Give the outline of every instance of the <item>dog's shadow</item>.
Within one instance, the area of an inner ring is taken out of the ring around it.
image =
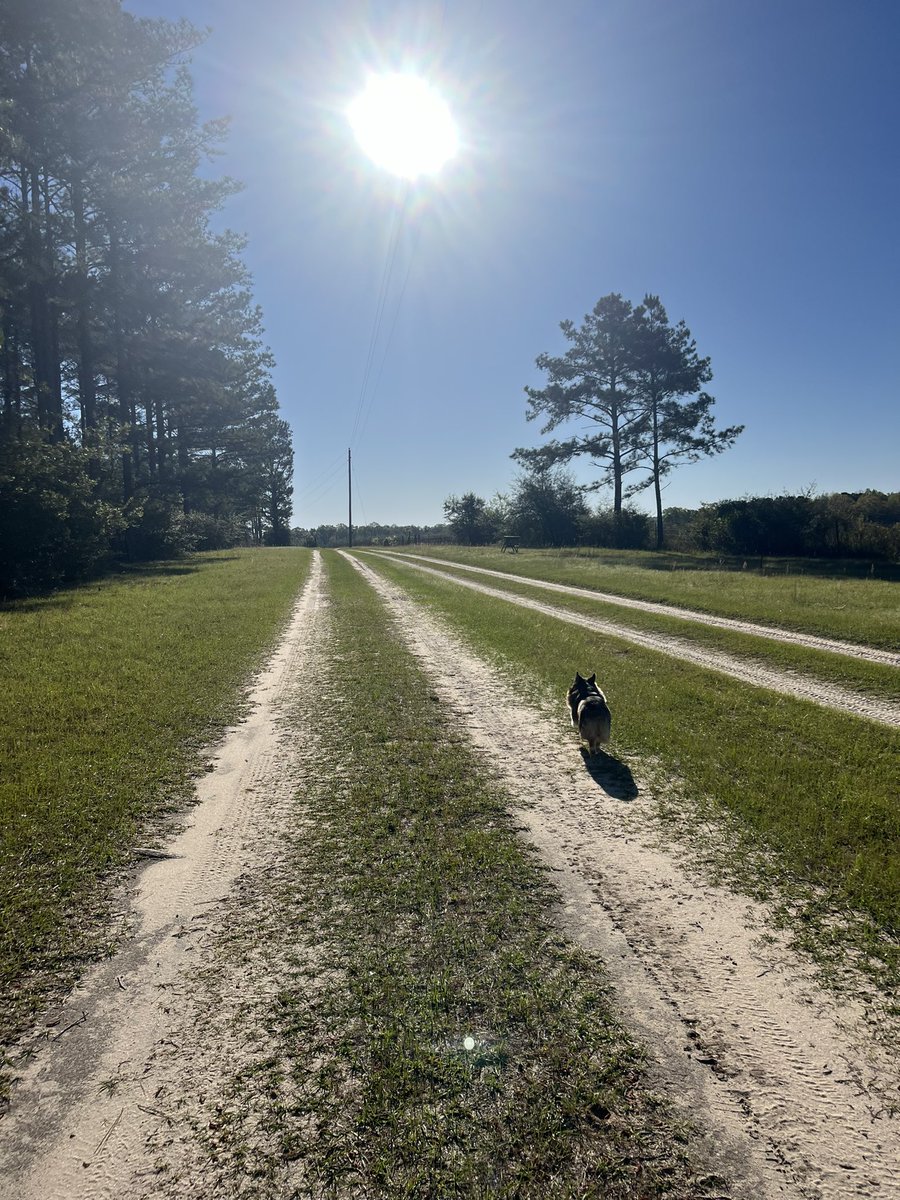
[[[600,751],[592,755],[582,747],[581,752],[586,771],[598,786],[611,797],[628,803],[636,798],[639,792],[630,768],[626,764],[605,752]]]

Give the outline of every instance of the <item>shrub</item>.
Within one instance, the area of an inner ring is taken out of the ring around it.
[[[126,522],[122,508],[104,499],[102,483],[91,476],[89,454],[67,441],[50,443],[37,436],[3,445],[0,450],[0,594],[19,595],[83,578],[97,572],[109,557],[113,540]]]

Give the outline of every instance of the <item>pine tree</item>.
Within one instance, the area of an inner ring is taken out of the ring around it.
[[[147,554],[173,547],[185,512],[222,516],[228,528],[249,524],[251,510],[267,509],[266,526],[281,529],[286,491],[291,492],[272,381],[272,357],[263,345],[259,310],[253,304],[241,243],[233,234],[213,233],[210,220],[236,185],[202,176],[201,167],[218,149],[226,124],[222,121],[200,124],[186,58],[202,37],[186,22],[138,19],[122,9],[120,0],[9,0],[0,8],[0,504],[5,497],[29,497],[7,509],[46,531],[45,543],[32,548],[34,563],[8,567],[19,588],[78,573],[75,562],[96,564],[124,530],[124,546]],[[26,554],[27,529],[1,531],[0,561],[12,565],[11,546]],[[278,487],[257,468],[264,452],[288,477]],[[52,550],[84,538],[91,554]],[[37,519],[35,505],[44,496],[48,520]],[[44,482],[56,472],[58,487]]]
[[[578,328],[568,319],[559,326],[571,346],[563,356],[540,355],[535,362],[548,376],[548,384],[542,389],[526,387],[528,397],[527,420],[547,417],[540,433],[545,434],[575,419],[586,425],[586,430],[561,441],[555,440],[540,447],[515,450],[512,457],[530,469],[546,469],[585,456],[601,467],[601,478],[593,487],[611,484],[614,495],[614,511],[621,514],[625,476],[637,466],[636,447],[645,413],[634,395],[634,329],[632,304],[616,292],[600,299]]]
[[[715,399],[702,389],[712,378],[710,358],[700,358],[690,332],[683,320],[671,327],[665,310],[658,296],[647,295],[632,315],[635,328],[633,385],[635,397],[643,407],[645,418],[641,425],[640,456],[648,471],[645,486],[654,486],[657,550],[664,546],[664,527],[662,501],[662,479],[679,463],[696,462],[702,457],[718,454],[732,445],[745,426],[716,430],[711,410]]]
[[[651,485],[654,489],[658,547],[663,545],[662,481],[675,466],[722,452],[733,444],[744,426],[716,430],[712,414],[714,398],[702,389],[712,378],[709,358],[701,358],[685,322],[672,327],[659,297],[648,294],[636,309],[617,292],[601,298],[579,328],[567,320],[560,325],[571,346],[563,356],[540,355],[536,361],[539,368],[547,372],[548,384],[542,389],[527,387],[529,421],[541,415],[548,418],[540,431],[545,434],[568,422],[580,421],[582,429],[565,440],[553,440],[537,448],[517,449],[511,457],[538,472],[585,456],[601,469],[601,478],[591,488],[610,484],[613,490],[613,517],[622,520],[623,501]],[[640,468],[648,472],[642,481],[625,485],[626,477]]]

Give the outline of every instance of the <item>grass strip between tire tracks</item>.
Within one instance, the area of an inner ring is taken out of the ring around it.
[[[238,715],[245,681],[285,620],[310,562],[308,550],[268,550],[202,554],[188,560],[154,565],[41,599],[10,604],[0,609],[0,988],[4,997],[0,1043],[19,1033],[48,990],[59,991],[89,956],[104,949],[108,911],[103,891],[111,870],[127,862],[137,837],[148,838],[148,824],[187,802],[200,747]]]
[[[368,556],[366,561],[451,623],[479,654],[496,657],[564,723],[562,697],[575,669],[595,670],[612,706],[614,753],[642,761],[659,783],[660,809],[692,831],[709,818],[729,835],[716,843],[714,869],[755,893],[777,900],[800,941],[829,973],[852,959],[888,994],[900,984],[900,737],[890,729],[745,684],[657,653],[556,620],[416,571],[410,566]]]
[[[530,586],[527,578],[519,575],[500,579],[495,576],[480,576],[460,568],[448,559],[439,566],[435,563],[421,563],[422,567],[442,570],[463,580],[482,583],[492,588],[535,599],[541,603],[609,621],[644,632],[675,636],[687,642],[735,656],[762,666],[802,675],[877,698],[895,701],[900,693],[900,671],[895,667],[874,663],[832,652],[767,639],[763,636],[718,628],[693,621],[687,614],[682,618],[621,607],[592,595],[587,589],[582,596],[557,593],[535,586]]]
[[[515,555],[502,553],[494,547],[452,546],[409,547],[406,551],[506,572],[513,578],[523,576],[620,595],[650,602],[664,603],[711,614],[894,650],[900,645],[900,587],[892,580],[827,576],[825,563],[809,559],[805,568],[787,560],[769,559],[773,573],[716,569],[715,559],[673,555],[671,569],[659,569],[666,556],[623,551],[524,550]]]
[[[567,1198],[686,1197],[722,1194],[721,1179],[693,1176],[686,1157],[687,1132],[646,1085],[638,1052],[613,1015],[601,965],[561,940],[549,914],[555,894],[535,858],[519,840],[501,794],[463,743],[412,655],[401,644],[382,603],[348,562],[329,553],[332,639],[289,718],[303,745],[307,777],[298,796],[296,831],[276,894],[260,902],[261,932],[256,910],[244,902],[239,921],[270,943],[293,946],[296,976],[255,1023],[266,1026],[275,1049],[232,1084],[233,1101],[215,1144],[222,1188],[251,1161],[237,1131],[264,1128],[271,1158],[263,1162],[256,1138],[249,1195],[279,1196],[285,1161],[296,1164],[289,1189],[292,1196]]]

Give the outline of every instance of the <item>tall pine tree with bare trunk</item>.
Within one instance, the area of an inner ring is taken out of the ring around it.
[[[718,454],[731,447],[745,426],[738,425],[717,431],[712,415],[713,397],[702,389],[712,378],[710,359],[700,357],[690,331],[683,320],[673,327],[658,296],[648,294],[632,315],[634,330],[633,393],[644,414],[637,452],[638,459],[648,472],[646,480],[640,487],[652,486],[654,490],[657,550],[664,547],[664,524],[662,500],[662,481],[675,466]]]
[[[543,471],[587,457],[601,474],[586,490],[607,486],[613,490],[613,515],[621,522],[623,501],[651,486],[655,489],[657,547],[664,546],[662,487],[665,477],[678,465],[722,452],[733,444],[744,426],[716,429],[712,415],[713,397],[702,389],[712,378],[709,358],[701,358],[685,322],[671,326],[659,297],[648,294],[637,308],[616,292],[601,298],[579,327],[567,319],[560,326],[570,346],[563,356],[540,354],[535,363],[548,377],[543,388],[526,387],[528,420],[545,417],[542,435],[573,423],[578,429],[566,438],[554,439],[538,447],[516,449],[511,456],[531,470]],[[628,482],[628,477],[641,469],[648,473],[638,482]]]
[[[546,434],[569,422],[579,421],[582,429],[563,440],[553,440],[540,447],[516,449],[511,456],[529,469],[545,470],[585,456],[601,468],[601,478],[590,487],[612,486],[615,515],[621,515],[625,476],[637,466],[638,437],[645,414],[634,396],[634,329],[632,304],[616,292],[601,298],[579,326],[567,319],[559,325],[571,346],[562,357],[542,353],[535,362],[549,380],[544,388],[525,387],[528,398],[527,419],[547,418],[540,432]]]
[[[0,512],[0,591],[24,591],[90,573],[111,555],[155,555],[190,545],[190,527],[236,536],[283,540],[290,494],[290,442],[279,420],[259,312],[253,303],[239,237],[212,231],[212,217],[235,187],[231,180],[209,178],[202,167],[217,151],[227,123],[198,121],[187,58],[203,37],[187,22],[135,18],[116,0],[5,0],[0,6]]]

